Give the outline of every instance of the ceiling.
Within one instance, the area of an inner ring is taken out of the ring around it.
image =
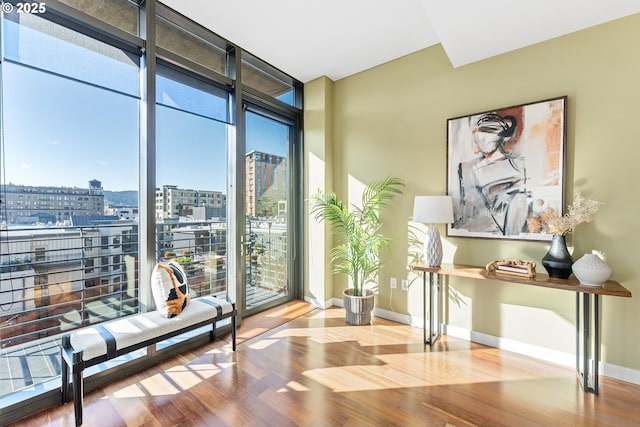
[[[208,0],[161,0],[163,3],[299,80],[305,83],[321,76],[326,76],[335,81],[427,47],[441,43],[453,67],[461,66],[612,20],[640,12],[640,0],[428,0]]]

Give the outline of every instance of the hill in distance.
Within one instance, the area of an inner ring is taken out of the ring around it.
[[[108,205],[113,206],[125,206],[138,207],[138,191],[133,190],[121,191],[112,191],[104,190],[104,196],[106,201]]]

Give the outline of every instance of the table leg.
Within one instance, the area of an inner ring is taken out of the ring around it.
[[[599,373],[600,339],[599,294],[582,293],[582,306],[581,308],[580,293],[576,292],[576,370],[580,379],[580,383],[584,391],[596,394],[596,396],[599,392]],[[591,309],[593,296],[593,330],[591,327]],[[580,319],[582,313],[582,328],[580,325]],[[591,362],[593,362],[593,373],[591,367]],[[593,352],[593,359],[589,358]],[[582,349],[579,343],[582,341]]]
[[[427,312],[426,308],[427,292],[427,287],[426,272],[423,272],[423,341],[425,345],[429,343],[427,339]]]
[[[441,335],[441,326],[439,320],[441,307],[440,286],[440,274],[429,272],[429,338],[427,338],[426,299],[426,282],[426,271],[423,275],[423,282],[424,300],[423,298],[424,328],[423,332],[424,340],[424,344],[434,345]]]
[[[600,347],[600,330],[599,307],[599,297],[598,293],[593,295],[594,299],[594,366],[593,389],[593,393],[597,395],[599,394],[599,369]]]

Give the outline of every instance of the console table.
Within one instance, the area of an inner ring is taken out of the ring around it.
[[[535,278],[489,273],[485,268],[476,266],[456,264],[444,264],[439,267],[430,267],[420,263],[410,263],[409,269],[423,273],[423,283],[424,343],[433,346],[441,334],[441,313],[442,299],[440,295],[442,276],[453,276],[484,280],[489,280],[571,291],[576,293],[576,370],[581,380],[580,382],[584,391],[598,394],[599,380],[600,332],[599,297],[604,296],[631,297],[632,293],[617,282],[610,280],[598,287],[581,285],[578,280],[572,276],[567,280],[551,278],[544,274],[537,274]],[[430,313],[429,338],[427,338],[426,306],[427,292],[427,272],[429,276],[429,299]],[[593,374],[589,365],[589,360],[593,360]],[[591,325],[591,315],[593,305],[593,329]],[[593,341],[593,347],[589,344]]]

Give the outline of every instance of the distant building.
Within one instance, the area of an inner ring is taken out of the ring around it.
[[[221,220],[219,221],[212,220],[200,222],[193,221],[181,222],[177,219],[171,218],[156,222],[157,251],[160,258],[179,256],[189,253],[198,254],[214,253],[221,256],[226,255],[226,221]]]
[[[109,207],[107,210],[109,215],[116,215],[119,219],[126,220],[139,221],[139,208],[137,207],[126,206],[122,207],[121,205],[117,207]]]
[[[11,224],[58,223],[71,220],[73,215],[102,215],[104,211],[104,196],[101,182],[97,180],[90,180],[88,188],[41,186],[31,186],[8,184],[0,186],[3,198],[2,202],[6,208],[0,211],[0,221],[6,221]]]
[[[196,208],[205,208],[204,216],[206,219],[215,218],[222,218],[226,217],[226,195],[218,191],[201,190],[181,189],[174,185],[165,185],[160,189],[156,189],[156,218],[160,219],[186,217],[203,216],[202,210],[196,210]]]
[[[246,180],[246,214],[255,217],[273,217],[286,214],[287,168],[287,162],[286,158],[272,154],[260,152],[255,150],[246,154],[245,158]]]

